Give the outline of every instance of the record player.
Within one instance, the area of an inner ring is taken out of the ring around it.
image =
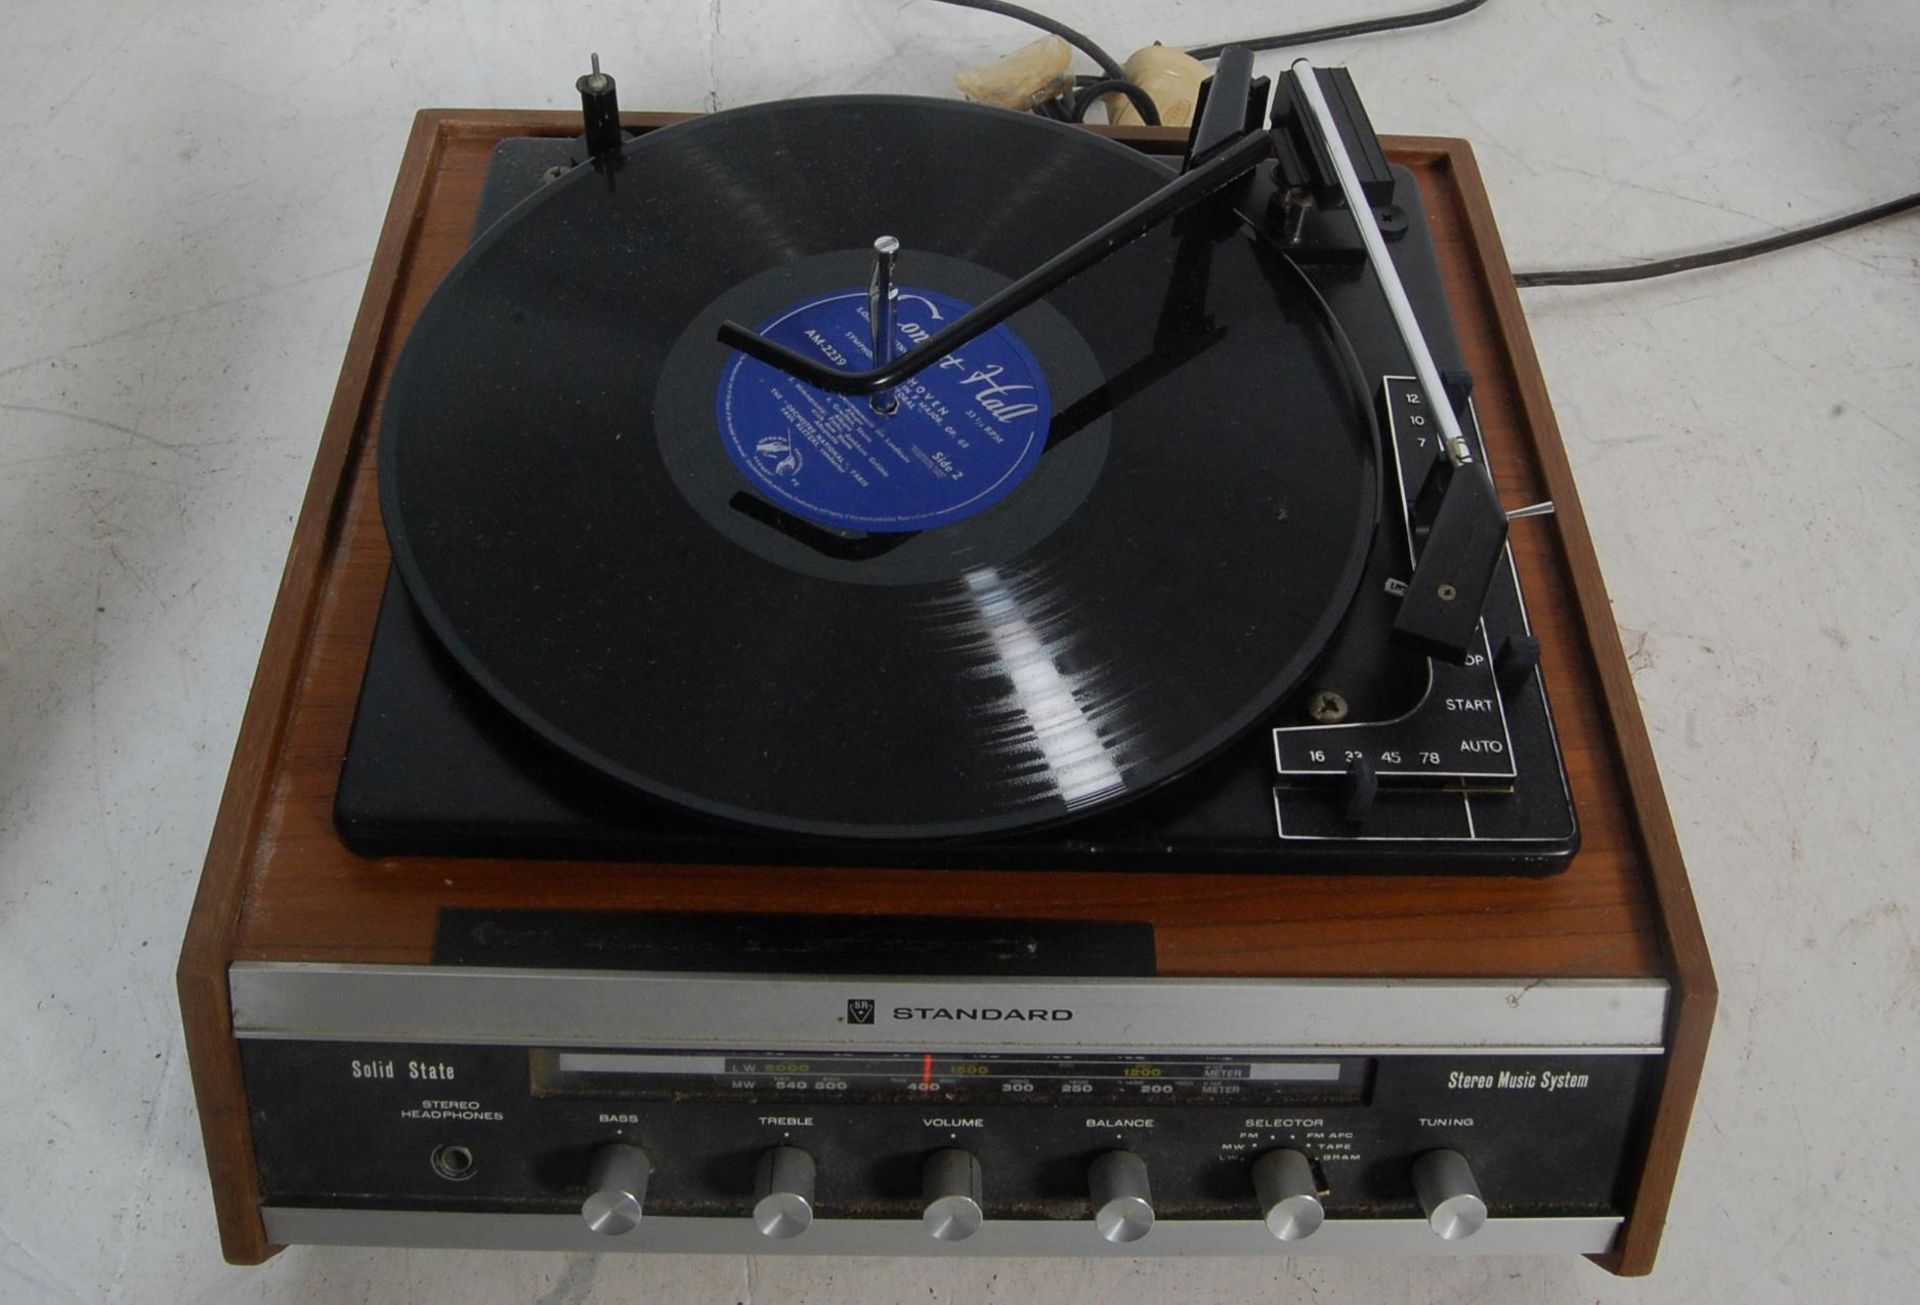
[[[1297,65],[1275,89],[1228,51],[1189,130],[1077,128],[965,103],[861,96],[774,103],[702,117],[619,114],[611,76],[582,77],[583,115],[425,111],[416,124],[295,539],[179,969],[184,1013],[226,1254],[255,1263],[286,1242],[865,1254],[1589,1253],[1623,1273],[1650,1268],[1712,1013],[1713,980],[1591,548],[1471,155],[1460,141],[1376,137],[1346,71]]]

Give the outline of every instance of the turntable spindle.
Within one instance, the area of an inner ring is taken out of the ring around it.
[[[899,249],[899,240],[889,235],[882,235],[873,242],[874,258],[869,290],[869,311],[872,345],[872,367],[882,367],[892,360],[896,289],[893,282],[895,260]],[[898,401],[890,389],[876,392],[871,397],[871,405],[878,414],[889,415],[898,409]]]

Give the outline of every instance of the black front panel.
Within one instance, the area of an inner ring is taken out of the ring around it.
[[[1423,1151],[1446,1146],[1468,1157],[1494,1218],[1621,1212],[1623,1163],[1636,1116],[1658,1071],[1657,1057],[1634,1055],[1211,1056],[895,1055],[400,1045],[254,1040],[241,1044],[263,1196],[268,1205],[561,1213],[579,1209],[593,1150],[611,1140],[635,1143],[653,1160],[648,1213],[746,1218],[754,1201],[755,1163],[764,1149],[783,1142],[806,1150],[818,1164],[816,1209],[822,1218],[919,1218],[921,1162],[936,1149],[958,1146],[978,1156],[985,1174],[983,1207],[991,1220],[1089,1217],[1086,1168],[1101,1151],[1127,1149],[1146,1159],[1161,1219],[1257,1218],[1249,1159],[1276,1145],[1302,1150],[1314,1163],[1333,1219],[1417,1216],[1409,1168]]]

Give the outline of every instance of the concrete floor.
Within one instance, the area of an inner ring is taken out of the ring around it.
[[[587,49],[603,51],[630,107],[702,108],[827,89],[949,92],[952,69],[1023,41],[1006,22],[920,2],[724,0],[268,4],[230,0],[9,0],[0,29],[0,796],[0,1301],[1047,1300],[1895,1301],[1913,1299],[1920,1194],[1914,1080],[1920,1033],[1920,808],[1914,779],[1920,572],[1920,219],[1890,224],[1744,266],[1621,289],[1529,291],[1528,304],[1718,962],[1724,1001],[1660,1266],[1650,1281],[1614,1281],[1584,1261],[939,1263],[291,1250],[260,1270],[219,1261],[169,975],[291,527],[412,110],[421,105],[564,106]],[[1459,23],[1312,50],[1352,65],[1380,128],[1472,138],[1517,267],[1608,261],[1742,237],[1908,191],[1920,175],[1920,9],[1907,0],[1500,0]],[[1317,20],[1347,9],[1331,2],[1051,0],[1051,8],[1123,51],[1154,38],[1193,43]]]

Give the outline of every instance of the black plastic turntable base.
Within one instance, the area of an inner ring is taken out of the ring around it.
[[[1538,671],[1501,661],[1531,642],[1513,567],[1502,566],[1487,607],[1484,649],[1461,668],[1413,654],[1387,638],[1397,598],[1392,586],[1408,569],[1407,511],[1432,453],[1417,424],[1424,395],[1402,377],[1409,369],[1371,275],[1349,257],[1301,263],[1351,337],[1367,375],[1389,377],[1378,400],[1389,494],[1360,591],[1328,653],[1292,701],[1201,768],[1113,811],[1011,836],[910,843],[816,839],[716,821],[633,792],[552,749],[496,705],[445,652],[395,575],[388,579],[335,805],[339,834],[358,853],[917,867],[1549,874],[1564,868],[1580,841],[1564,768]],[[1444,372],[1465,376],[1426,224],[1410,174],[1396,168],[1396,208],[1409,219],[1393,253]],[[579,152],[576,141],[534,138],[504,140],[495,153],[474,232],[481,232]]]

